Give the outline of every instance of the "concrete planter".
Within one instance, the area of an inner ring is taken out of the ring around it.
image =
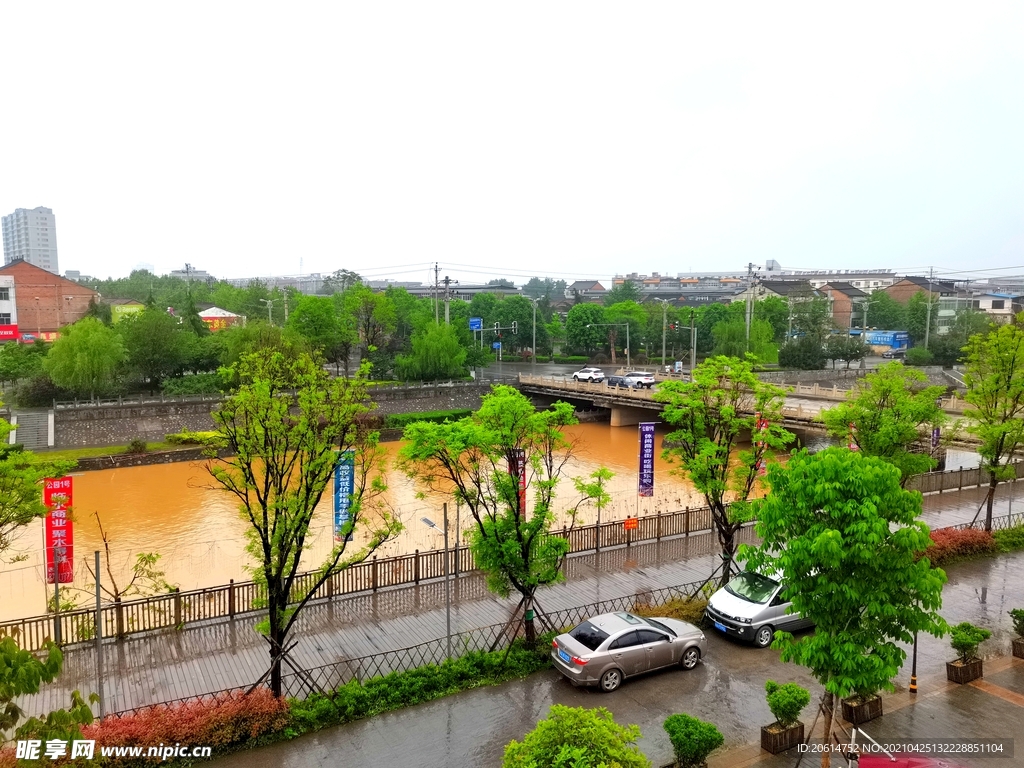
[[[876,695],[867,699],[863,699],[855,696],[842,700],[842,716],[848,722],[854,725],[858,725],[875,719],[883,715],[882,700],[880,696]]]
[[[1024,659],[1024,637],[1019,637],[1012,640],[1012,655],[1015,657]]]
[[[947,662],[946,666],[947,670],[947,680],[960,684],[965,684],[983,677],[983,663],[981,659],[975,658],[965,663],[959,660],[952,662]]]
[[[800,721],[785,729],[779,727],[777,723],[761,728],[761,748],[773,754],[777,754],[788,750],[803,742],[804,738],[804,724]]]

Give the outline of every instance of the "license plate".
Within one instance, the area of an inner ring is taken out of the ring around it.
[[[723,632],[727,632],[728,628],[724,625],[716,621],[714,624],[715,628]]]
[[[571,656],[562,649],[560,647],[558,650],[558,655],[560,659],[567,663],[571,662]]]

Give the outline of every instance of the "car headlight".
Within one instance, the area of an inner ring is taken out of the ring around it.
[[[752,623],[752,620],[749,618],[739,618],[738,620],[739,622],[744,624],[748,624],[748,625]]]

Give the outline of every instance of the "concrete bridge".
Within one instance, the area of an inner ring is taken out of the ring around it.
[[[588,405],[611,410],[611,426],[630,426],[655,417],[661,412],[663,405],[654,399],[654,390],[610,387],[603,383],[578,382],[562,377],[535,376],[519,374],[519,390],[534,396]],[[815,401],[798,397],[788,397],[783,409],[783,427],[824,431],[824,426],[815,419],[820,411],[830,404],[826,401]],[[752,413],[753,403],[751,399],[748,412]]]

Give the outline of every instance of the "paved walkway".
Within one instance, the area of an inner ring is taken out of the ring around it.
[[[809,688],[816,702],[822,690],[803,667],[781,662],[777,651],[759,649],[710,633],[705,660],[693,671],[671,670],[628,682],[614,694],[573,688],[554,670],[543,671],[523,680],[472,690],[406,709],[328,729],[292,741],[226,757],[214,763],[221,768],[248,768],[255,759],[264,768],[305,768],[342,763],[353,768],[394,765],[433,768],[499,766],[504,745],[530,731],[554,704],[609,708],[617,722],[638,724],[643,736],[638,745],[657,767],[671,761],[671,746],[661,724],[668,715],[682,711],[714,723],[725,736],[725,747],[711,759],[711,768],[789,768],[796,763],[796,753],[771,757],[759,749],[759,728],[773,720],[764,698],[764,681],[795,682]],[[944,663],[955,656],[947,641],[921,636],[918,662],[919,692],[914,699],[906,690],[910,672],[909,660],[897,679],[898,692],[884,698],[884,717],[869,724],[866,730],[876,739],[1018,737],[1024,724],[1024,662],[1009,657],[1012,624],[1006,610],[1024,605],[1024,552],[950,566],[941,614],[951,623],[967,620],[993,630],[993,638],[980,646],[985,659],[985,679],[964,687],[946,683]],[[1024,742],[1017,738],[1017,755],[1011,759],[953,758],[954,763],[981,768],[1024,764]],[[802,766],[814,768],[820,760],[808,755]],[[802,719],[810,727],[814,710],[808,707]],[[834,766],[845,768],[845,761],[837,760]]]
[[[249,685],[261,677],[268,663],[266,641],[253,630],[254,616],[191,625],[182,631],[139,635],[104,643],[105,711],[119,711]],[[293,636],[298,642],[293,656],[306,670],[413,646],[445,637],[444,582],[434,582],[320,603],[307,608]],[[543,591],[540,602],[545,610],[554,611],[705,579],[718,563],[716,538],[709,533],[569,558],[566,565],[566,582]],[[505,623],[518,600],[502,600],[488,593],[479,573],[460,577],[453,587],[452,631],[456,632]],[[56,683],[20,703],[32,714],[40,714],[67,704],[71,690],[96,691],[95,649],[82,646],[66,650],[64,671]],[[934,527],[964,523],[972,519],[984,494],[983,488],[925,496],[925,520]],[[995,514],[1005,514],[1011,505],[1012,486],[1001,486]],[[752,531],[743,534],[752,542]]]

